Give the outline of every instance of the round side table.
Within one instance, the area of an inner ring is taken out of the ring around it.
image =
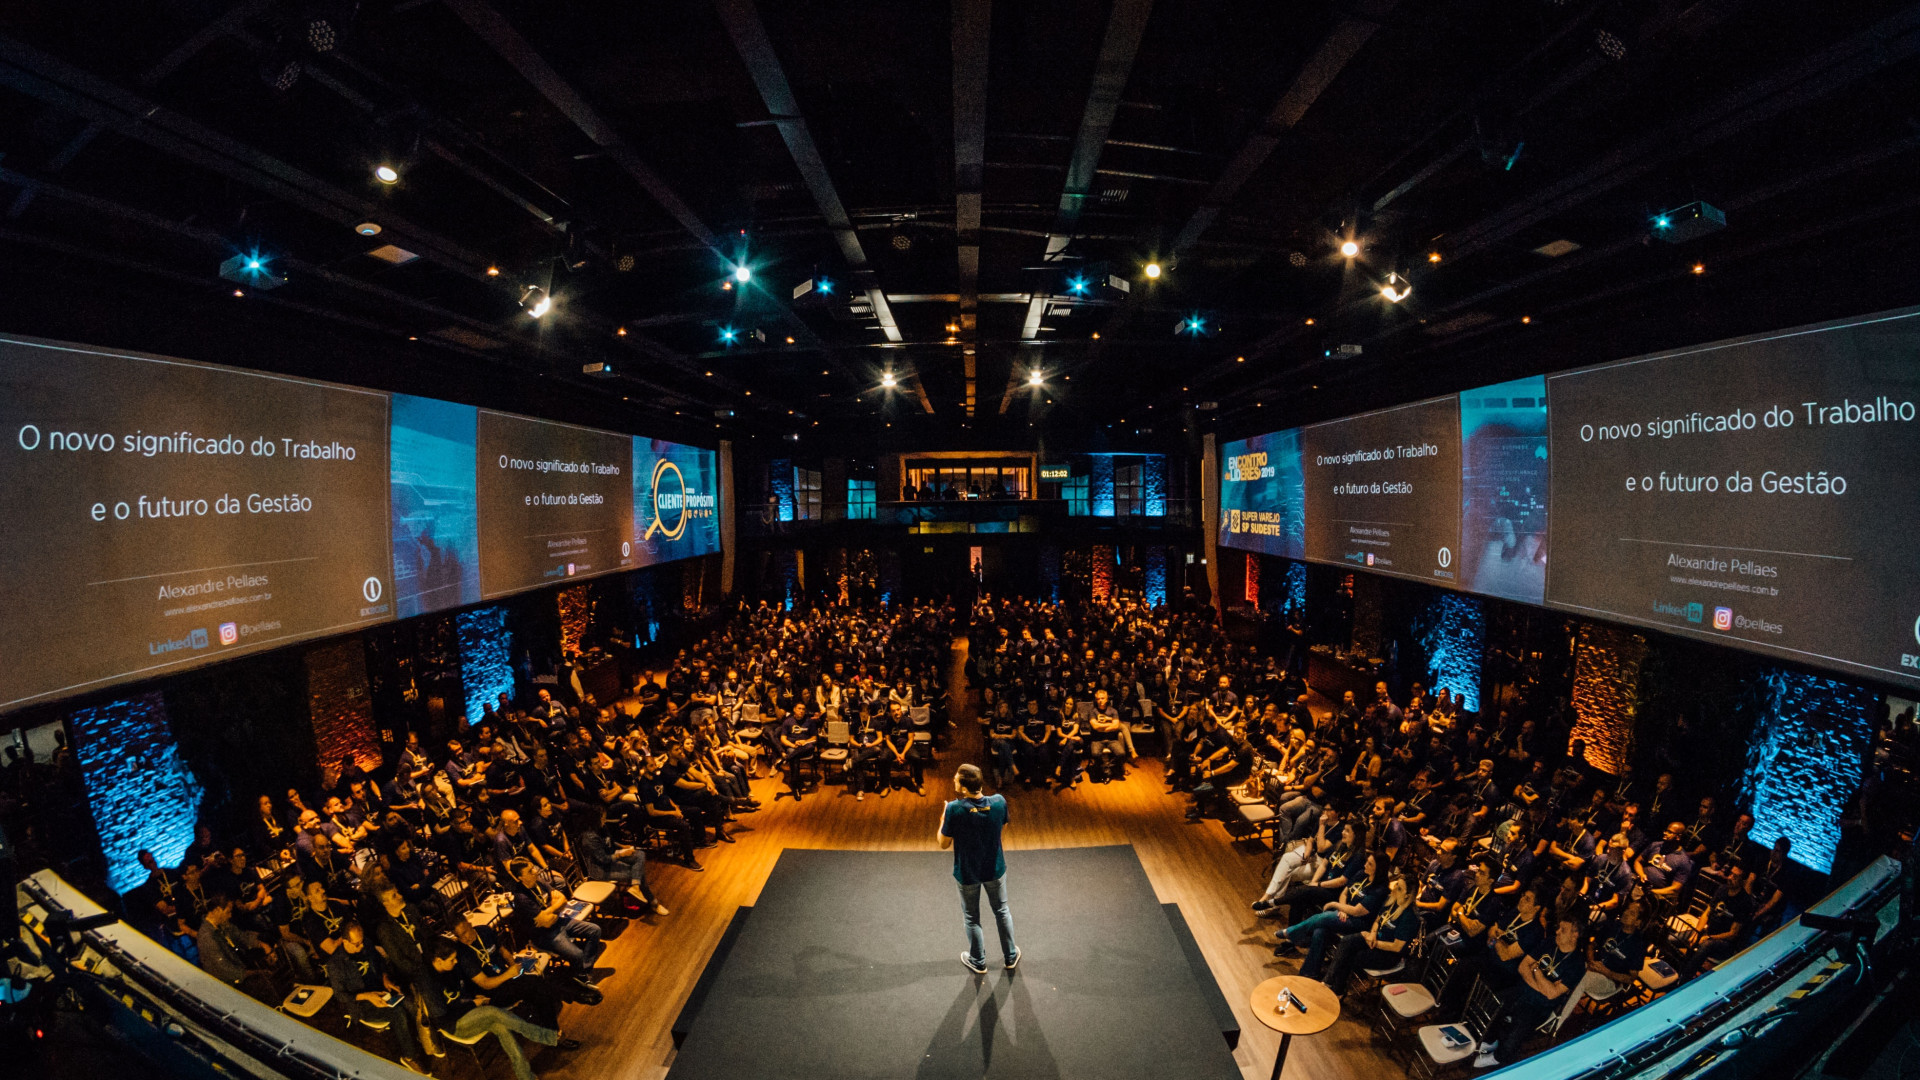
[[[1295,975],[1283,975],[1271,978],[1257,985],[1251,993],[1251,1006],[1254,1016],[1267,1026],[1281,1033],[1282,1037],[1271,1076],[1272,1080],[1280,1079],[1293,1036],[1316,1034],[1332,1026],[1339,1018],[1341,1009],[1339,997],[1320,981]],[[1285,1012],[1279,1011],[1278,1000],[1283,989],[1288,990],[1305,1008],[1304,1012],[1289,1002]]]

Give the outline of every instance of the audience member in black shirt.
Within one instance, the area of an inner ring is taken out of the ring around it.
[[[540,1026],[504,1008],[491,1004],[491,999],[457,974],[458,958],[462,945],[448,938],[436,938],[430,952],[429,965],[414,982],[433,1027],[464,1039],[486,1034],[495,1035],[517,1080],[537,1080],[533,1071],[514,1035],[542,1045],[568,1050],[578,1048],[579,1041],[563,1037],[558,1029]]]
[[[362,926],[356,921],[348,921],[341,929],[338,947],[329,956],[326,963],[327,981],[350,1015],[372,1027],[386,1027],[400,1047],[399,1063],[416,1072],[425,1072],[421,1065],[427,1058],[420,1045],[414,1007],[408,999],[408,989],[388,976],[385,962],[367,941]]]

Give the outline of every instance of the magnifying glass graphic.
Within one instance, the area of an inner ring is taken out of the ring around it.
[[[657,534],[666,541],[678,540],[687,526],[686,492],[684,478],[677,465],[670,460],[664,458],[656,461],[651,474],[652,500],[652,521],[642,537],[643,541],[651,539]],[[679,490],[678,515],[675,524],[670,527],[663,522],[660,510],[660,490],[663,477],[670,471]]]

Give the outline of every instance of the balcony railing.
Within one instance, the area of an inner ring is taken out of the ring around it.
[[[1144,503],[1116,506],[1111,514],[1075,513],[1080,504],[1054,499],[981,499],[877,502],[871,518],[779,520],[777,508],[769,505],[741,514],[739,529],[743,536],[791,535],[827,525],[900,529],[914,533],[1028,533],[1065,528],[1189,528],[1198,526],[1201,517],[1198,500],[1163,500],[1165,513],[1148,515]]]

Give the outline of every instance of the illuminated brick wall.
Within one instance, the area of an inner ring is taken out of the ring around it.
[[[1480,599],[1460,593],[1437,591],[1414,623],[1415,637],[1427,655],[1427,685],[1431,692],[1445,686],[1466,711],[1478,712],[1484,639],[1484,615]]]
[[[1570,738],[1586,741],[1585,761],[1604,772],[1617,775],[1632,759],[1641,665],[1649,649],[1645,638],[1600,624],[1582,623],[1578,632],[1571,704],[1577,717]]]
[[[146,874],[136,861],[139,849],[151,850],[162,865],[177,866],[193,838],[204,789],[180,753],[161,692],[157,692],[74,711],[66,721],[105,858],[109,886],[121,894],[145,881]]]
[[[1116,502],[1114,460],[1111,455],[1103,454],[1089,455],[1088,497],[1091,516],[1114,517],[1116,512]]]
[[[1758,844],[1769,845],[1781,834],[1792,839],[1792,859],[1821,872],[1829,872],[1839,843],[1839,816],[1862,782],[1863,758],[1871,741],[1878,696],[1853,683],[1771,667],[1760,675],[1759,696],[1763,704],[1749,741],[1743,795],[1756,821],[1751,835]]]
[[[1303,562],[1288,561],[1286,573],[1286,612],[1296,619],[1303,617],[1306,608],[1307,596],[1307,567]]]
[[[504,605],[461,611],[457,617],[462,687],[466,698],[465,715],[476,721],[501,692],[513,693],[515,683],[512,662],[512,636],[507,623],[507,611]]]
[[[1144,456],[1142,474],[1142,495],[1145,515],[1158,517],[1166,515],[1167,462],[1165,455],[1151,454]]]
[[[1112,594],[1114,584],[1115,556],[1114,548],[1110,545],[1095,545],[1091,548],[1090,559],[1091,587],[1093,599],[1102,600],[1109,598]],[[1108,515],[1112,513],[1111,500],[1109,500]]]
[[[768,486],[773,519],[784,522],[794,520],[795,505],[793,465],[790,459],[777,459],[768,464]]]
[[[375,728],[363,640],[358,636],[310,648],[305,652],[308,710],[312,722],[317,764],[325,766],[351,756],[364,768],[373,768],[382,759]]]
[[[1151,606],[1161,606],[1167,602],[1169,553],[1166,547],[1157,545],[1147,547],[1144,572],[1144,601]]]
[[[1260,601],[1260,579],[1261,563],[1258,555],[1253,553],[1243,553],[1243,602],[1257,609]]]
[[[791,610],[803,597],[804,583],[803,570],[800,553],[792,548],[774,552],[776,582],[779,590],[780,603],[785,610]]]
[[[634,629],[636,647],[643,647],[658,641],[666,612],[659,596],[659,581],[658,568],[644,568],[630,575],[628,581],[629,598],[636,625]]]
[[[560,633],[560,643],[563,655],[579,651],[588,633],[592,605],[587,585],[581,585],[561,590],[557,593]]]

